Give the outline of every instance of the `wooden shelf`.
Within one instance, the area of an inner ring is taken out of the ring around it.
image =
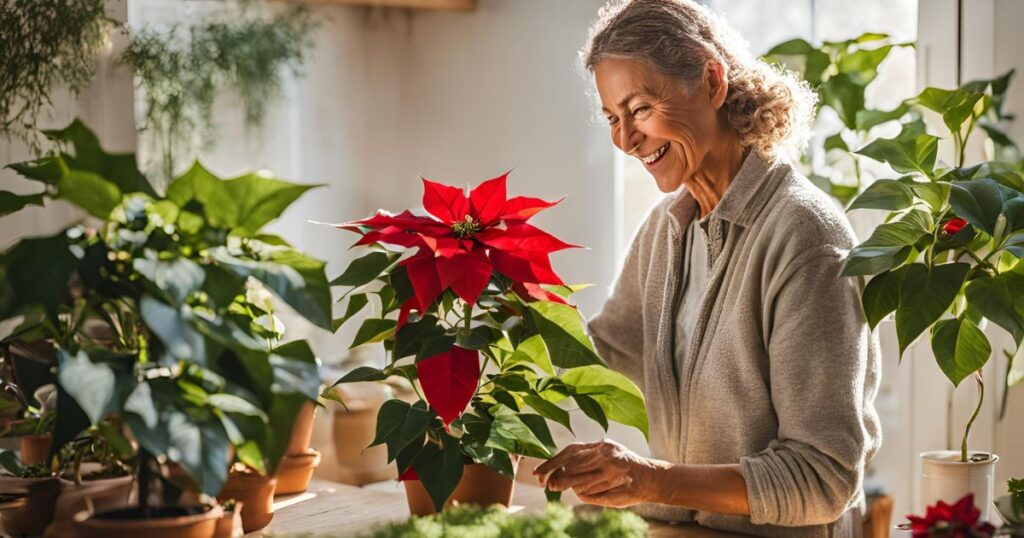
[[[476,0],[288,0],[294,3],[343,5],[384,7],[415,9],[470,11],[474,10],[476,6]]]

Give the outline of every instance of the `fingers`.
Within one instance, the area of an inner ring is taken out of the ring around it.
[[[573,486],[573,491],[578,495],[597,496],[620,487],[621,486],[628,486],[632,484],[632,480],[628,475],[620,474],[618,475],[606,476],[587,482],[582,482],[577,486]]]
[[[578,457],[580,452],[592,448],[596,443],[572,443],[564,448],[563,450],[548,460],[537,467],[532,474],[543,477],[564,466],[571,462]]]
[[[563,491],[572,488],[580,487],[595,481],[603,481],[603,473],[599,471],[595,471],[571,473],[565,469],[561,469],[556,471],[549,476],[545,486],[552,491]]]
[[[594,505],[618,508],[622,508],[634,505],[640,502],[633,493],[631,484],[626,484],[610,489],[598,494],[585,494],[575,490],[578,498],[585,503]]]

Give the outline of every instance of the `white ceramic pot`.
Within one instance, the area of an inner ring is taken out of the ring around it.
[[[973,452],[969,453],[969,461],[962,463],[960,451],[948,450],[922,452],[921,503],[917,512],[922,515],[926,513],[926,507],[935,504],[941,500],[951,505],[969,493],[974,493],[974,503],[981,511],[981,518],[987,521],[992,521],[991,510],[994,489],[995,465],[999,458],[994,454]]]

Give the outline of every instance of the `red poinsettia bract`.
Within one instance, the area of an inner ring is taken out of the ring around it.
[[[429,216],[418,216],[407,210],[395,215],[379,212],[370,218],[338,225],[342,228],[364,234],[354,246],[378,243],[418,249],[415,255],[402,261],[415,293],[414,300],[403,306],[403,316],[411,309],[425,311],[443,291],[450,288],[458,297],[470,304],[474,304],[495,271],[510,279],[514,290],[525,298],[563,302],[561,298],[544,290],[542,284],[564,285],[552,268],[548,254],[564,249],[574,247],[527,223],[528,219],[540,211],[559,203],[526,197],[506,198],[507,173],[499,177],[483,182],[466,195],[462,189],[423,179],[424,191],[422,203]]]
[[[959,500],[952,506],[942,501],[938,501],[936,505],[928,507],[924,517],[909,515],[912,533],[914,538],[938,537],[959,538],[989,538],[993,536],[996,528],[991,524],[980,520],[981,511],[974,505],[974,494],[967,494]]]

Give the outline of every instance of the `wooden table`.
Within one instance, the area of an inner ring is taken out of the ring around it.
[[[297,533],[323,534],[334,537],[353,536],[363,533],[384,522],[406,519],[409,515],[403,488],[395,481],[362,488],[314,479],[306,493],[276,498],[274,503],[275,515],[271,525],[260,531],[249,533],[246,537],[279,536]],[[657,538],[681,537],[686,538],[717,538],[745,536],[705,528],[692,524],[670,524],[651,520],[649,536]],[[512,511],[534,511],[543,509],[546,502],[542,488],[517,482],[513,500]]]

